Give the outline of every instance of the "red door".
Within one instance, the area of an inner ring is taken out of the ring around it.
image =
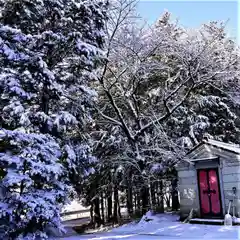
[[[218,173],[217,169],[200,169],[202,170],[198,170],[198,174],[199,194],[201,211],[202,217],[221,217],[222,215],[221,199],[220,197],[219,184]]]

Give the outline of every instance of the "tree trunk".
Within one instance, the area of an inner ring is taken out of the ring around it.
[[[135,213],[138,217],[140,215],[141,211],[141,192],[137,192],[136,195],[136,204]]]
[[[114,206],[113,219],[113,223],[118,223],[118,206],[119,204],[118,189],[116,185],[114,187]]]
[[[137,195],[137,209],[140,210],[141,204],[141,197],[139,192]]]
[[[105,212],[106,220],[107,222],[108,210],[107,203],[107,199],[105,196],[104,200],[104,204]]]
[[[156,207],[156,193],[155,195],[156,188],[155,190],[156,186],[156,183],[154,182],[152,182],[150,186],[152,187],[150,187],[151,191],[151,196],[153,209],[154,208]]]
[[[102,223],[103,225],[105,221],[104,218],[105,220],[104,211],[104,200],[103,193],[101,193],[101,213]]]
[[[94,224],[97,225],[98,228],[102,223],[102,220],[100,214],[100,202],[98,197],[96,197],[93,201],[93,214],[94,214],[93,218],[94,220]]]
[[[141,190],[142,206],[142,215],[144,215],[148,210],[149,206],[148,202],[149,204],[149,195],[148,197],[149,193],[148,188],[145,186],[143,186]]]
[[[172,189],[171,195],[172,199],[172,211],[177,211],[179,208],[179,200],[178,196],[177,183],[177,178],[176,178],[171,181]]]
[[[134,198],[134,212],[136,212],[137,206],[137,193],[135,191]]]
[[[133,200],[132,191],[132,187],[131,174],[129,174],[129,176],[127,188],[127,208],[129,216],[132,216],[133,212]]]
[[[113,208],[112,204],[113,206],[112,201],[112,175],[111,171],[109,171],[108,176],[109,186],[108,184],[107,201],[107,209],[108,213],[107,216],[108,222],[112,221],[112,206]]]
[[[119,202],[119,198],[118,200],[118,215],[120,219],[122,218],[121,211],[121,207]]]
[[[151,181],[149,178],[148,188],[149,202],[149,207],[152,211],[153,209],[153,199],[152,192],[153,194],[152,190],[152,186]]]
[[[166,195],[165,196],[165,201],[167,208],[170,208],[171,206],[170,201],[170,197]]]
[[[109,223],[112,219],[112,191],[109,191],[108,194],[109,194],[107,199],[107,203],[108,215],[107,214],[108,218],[108,221]]]
[[[93,205],[91,202],[90,211],[90,225],[94,224],[94,216],[93,209]]]
[[[162,214],[164,211],[164,203],[163,188],[163,180],[159,180],[159,191],[160,195],[159,193],[159,198],[160,202],[159,200],[160,205],[159,208],[159,210]]]

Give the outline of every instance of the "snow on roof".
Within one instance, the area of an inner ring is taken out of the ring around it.
[[[240,145],[234,144],[225,143],[220,141],[209,139],[207,140],[203,140],[203,143],[209,144],[210,145],[221,148],[225,150],[227,150],[240,154]]]

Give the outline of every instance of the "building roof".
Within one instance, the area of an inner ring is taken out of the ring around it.
[[[187,153],[187,155],[194,151],[196,149],[200,146],[204,144],[212,146],[228,151],[238,154],[240,154],[240,145],[227,143],[220,141],[209,139],[208,140],[204,140],[200,143],[197,145]]]
[[[240,145],[235,144],[231,144],[223,142],[210,139],[206,140],[204,140],[204,143],[217,147],[222,148],[222,149],[230,151],[236,153],[240,154]]]

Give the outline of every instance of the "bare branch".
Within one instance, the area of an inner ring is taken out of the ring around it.
[[[96,109],[101,116],[106,119],[115,124],[119,126],[122,126],[122,124],[118,121],[106,115],[101,111],[98,109]]]
[[[137,139],[138,136],[142,135],[145,131],[151,127],[156,123],[161,123],[167,119],[182,105],[188,98],[195,86],[195,84],[192,84],[192,85],[188,90],[187,92],[179,103],[168,112],[164,115],[155,120],[152,121],[145,125],[134,135],[134,139]]]

